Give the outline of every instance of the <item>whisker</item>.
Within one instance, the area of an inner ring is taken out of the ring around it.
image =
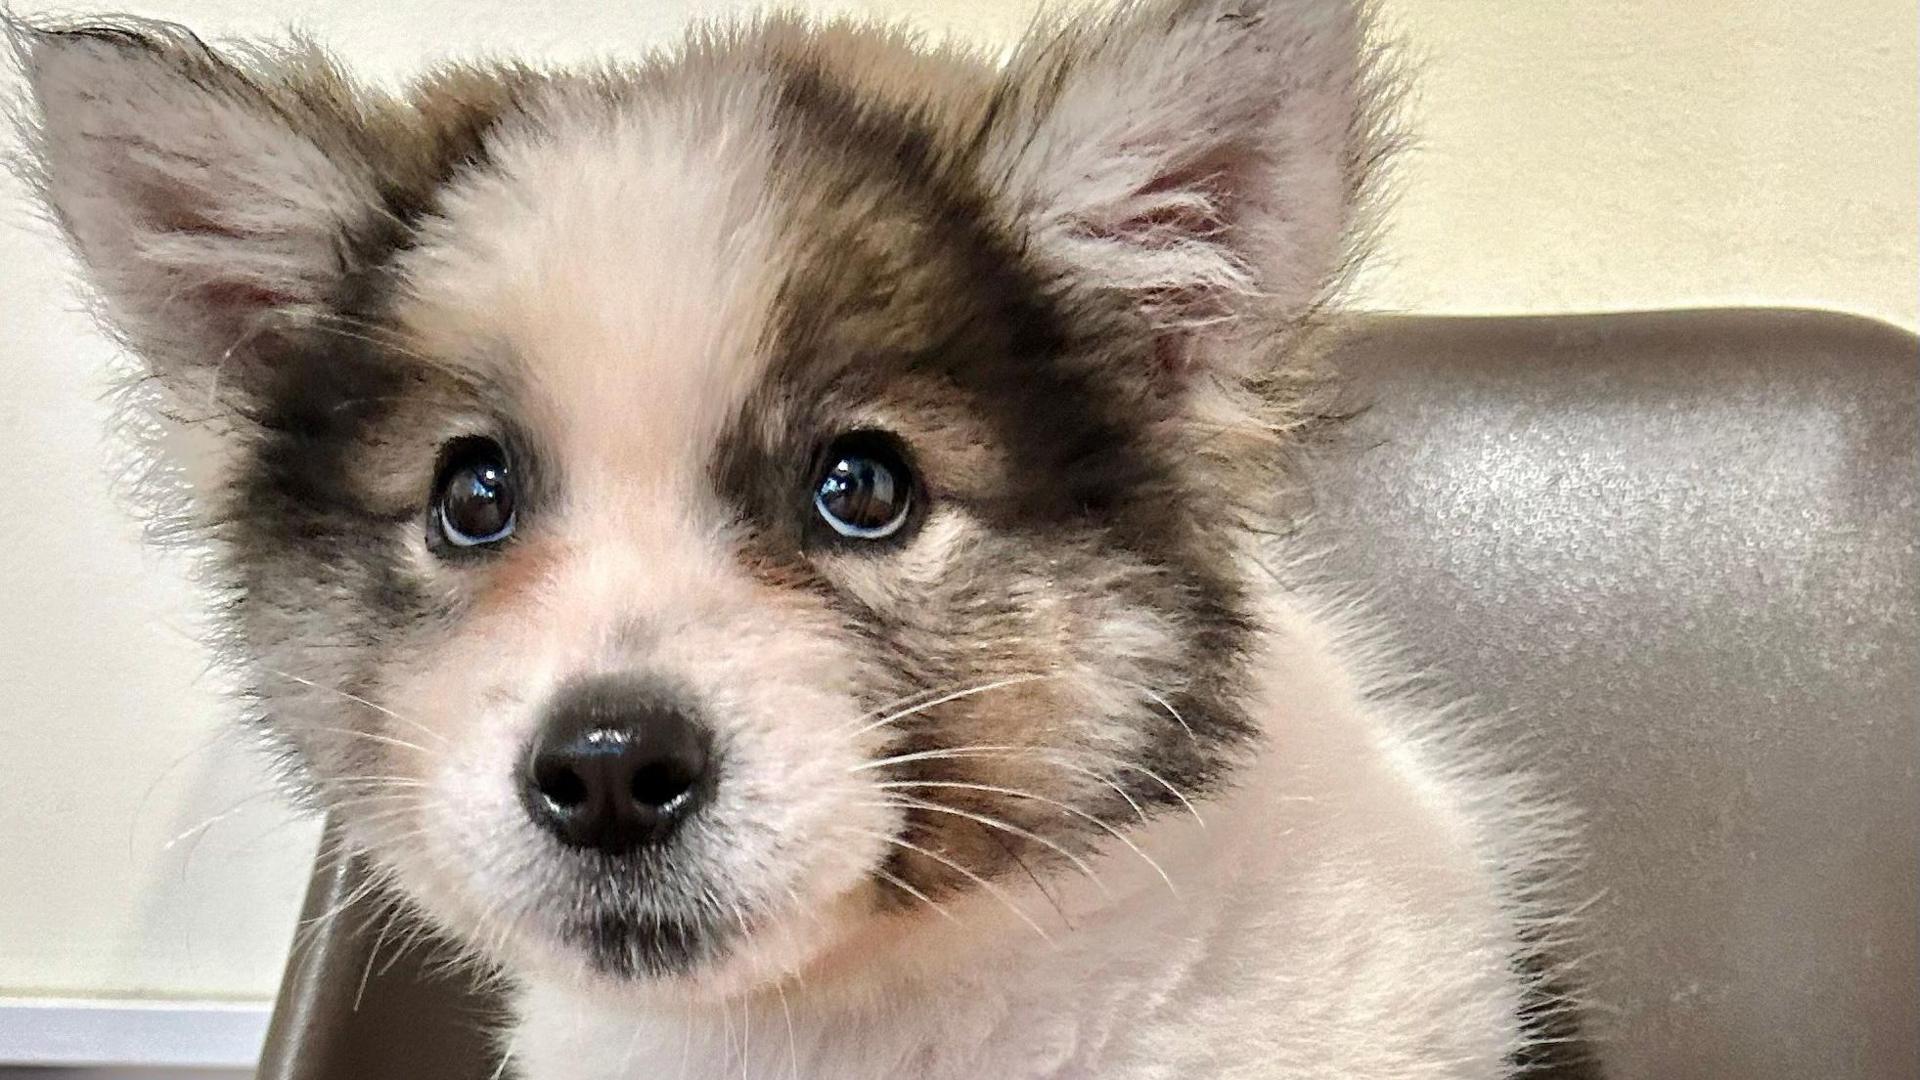
[[[398,904],[391,904],[371,947],[356,992],[351,1012],[358,1013],[373,974],[377,957],[401,910]],[[401,954],[395,953],[395,959]]]
[[[390,718],[413,726],[444,745],[446,740],[445,736],[417,720],[403,715],[390,708],[353,693],[275,668],[264,668],[265,673],[289,680],[309,688],[337,695],[349,701],[362,705]]]
[[[383,885],[383,874],[370,874],[367,879],[349,893],[347,897],[322,914],[302,923],[295,936],[295,948],[300,947],[303,942],[310,942],[318,933]]]
[[[789,1048],[790,1080],[799,1080],[799,1070],[796,1038],[791,1009],[785,989],[784,980],[776,985],[785,1021]]]
[[[1159,774],[1146,767],[1117,756],[1089,751],[1076,751],[1058,748],[1004,744],[981,744],[912,752],[865,762],[849,767],[848,772],[861,772],[914,762],[961,759],[972,756],[1022,756],[1064,768],[1073,768],[1070,761],[1057,760],[1076,755],[1106,762],[1117,769],[1137,772],[1165,790],[1204,828],[1205,822],[1192,802],[1185,794]],[[1128,802],[1145,816],[1136,802],[1129,797]]]
[[[374,323],[327,312],[309,312],[302,315],[304,321],[324,325],[328,332],[390,350],[402,357],[436,368],[441,366],[439,361],[404,344],[399,336]]]
[[[174,759],[149,782],[136,804],[136,810],[129,818],[127,835],[129,860],[133,858],[135,851],[137,827],[144,817],[154,795],[163,781],[188,760],[197,755],[213,751],[223,741],[232,738],[232,732],[225,725],[216,730],[206,739]]]
[[[392,791],[379,788],[351,790],[344,794],[324,792],[318,801],[317,809],[330,816],[339,811],[362,806],[388,804],[396,805],[431,806],[441,805],[438,790],[430,785],[422,784],[414,786],[396,786]],[[356,854],[371,855],[371,851],[363,846],[356,850]],[[369,820],[363,817],[356,821]]]
[[[941,916],[954,923],[959,923],[958,917],[944,906],[931,898],[925,893],[898,876],[882,868],[876,868],[871,872],[875,876],[926,904]]]
[[[910,883],[882,867],[875,867],[869,872],[872,876],[896,888],[927,905],[944,918],[958,925],[959,919],[952,912]],[[844,857],[853,857],[844,846],[828,842],[829,850]],[[880,834],[862,830],[862,834],[871,837],[880,838]],[[799,905],[798,893],[790,891],[795,904]],[[846,832],[855,830],[841,829]]]
[[[1054,891],[1049,890],[1027,862],[1007,839],[996,832],[987,832],[984,834],[994,841],[996,845],[1022,872],[1068,930],[1075,929]]]
[[[392,804],[370,813],[354,813],[353,819],[355,824],[363,828],[385,825],[397,819],[404,820],[418,815],[433,804],[432,800],[419,797],[410,797],[403,800],[381,800]],[[366,803],[351,803],[332,808],[335,812],[356,811]]]
[[[316,791],[324,792],[336,789],[342,789],[352,792],[357,792],[369,787],[381,789],[414,789],[430,787],[429,783],[416,777],[371,775],[357,775],[348,777],[314,778],[305,783]]]
[[[1132,810],[1142,824],[1147,823],[1150,819],[1146,811],[1135,798],[1109,776],[1069,762],[1053,761],[1048,763],[1056,767],[1094,779],[1114,791]]]
[[[1059,677],[1054,675],[1028,674],[1005,678],[955,691],[949,692],[930,700],[882,717],[853,732],[851,737],[856,737],[943,704],[990,692],[999,689]]]
[[[240,800],[226,809],[210,816],[164,842],[159,849],[163,852],[170,852],[175,846],[244,811],[261,800],[271,798],[275,793],[270,790],[256,793]]]
[[[504,1080],[515,1053],[516,1048],[514,1042],[510,1040],[502,1055],[500,1062],[489,1078],[489,1080]]]
[[[1189,739],[1197,744],[1199,740],[1193,729],[1179,712],[1168,702],[1166,698],[1150,688],[1142,686],[1137,689],[1167,712],[1181,727]]]
[[[868,761],[850,767],[847,771],[855,773],[921,761],[940,760],[995,753],[1015,753],[1031,751],[1038,748],[1006,744],[984,744],[911,752]]]
[[[955,816],[972,821],[986,828],[997,829],[1045,847],[1068,861],[1106,895],[1112,895],[1105,883],[1084,860],[1061,844],[1032,831],[995,817],[963,809],[933,800],[907,795],[895,795],[896,802],[864,805],[890,809],[918,809]]]
[[[1206,823],[1191,800],[1185,794],[1159,774],[1139,764],[1112,756],[1111,761],[1118,768],[1134,771],[1144,776],[1164,789],[1180,803],[1186,811],[1202,829],[1206,828]]]
[[[1050,945],[1055,944],[1051,936],[1026,912],[1016,904],[1001,890],[976,873],[946,857],[898,836],[888,836],[864,830],[857,830],[868,836],[919,855],[946,866],[976,884],[1006,907],[1011,912],[1029,926],[1044,941]]]
[[[334,734],[402,748],[423,754],[432,754],[431,750],[419,744],[374,732],[366,732],[353,729],[329,727],[310,727],[305,730]]]
[[[1091,813],[1062,801],[1024,790],[995,785],[958,781],[886,781],[876,786],[884,789],[941,788],[978,791],[1035,801],[1091,823],[1107,832],[1144,861],[1157,873],[1177,898],[1178,892],[1171,878],[1159,864],[1133,841],[1112,825]]]
[[[886,713],[891,710],[904,707],[924,699],[935,696],[945,691],[947,687],[921,688],[899,696],[866,711],[853,719],[848,725],[849,729],[855,725]]]
[[[740,997],[742,1020],[742,1027],[740,1061],[743,1080],[750,1080],[748,1073],[750,1069],[752,1022],[752,1002],[744,995]],[[744,930],[745,921],[743,916],[740,922]]]
[[[632,1034],[622,1054],[619,1067],[613,1075],[620,1077],[625,1077],[631,1075],[630,1068],[638,1052],[642,1036],[647,1028],[647,1022],[643,1020],[635,1023]]]

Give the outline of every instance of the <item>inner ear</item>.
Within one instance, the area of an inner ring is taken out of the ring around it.
[[[1213,153],[1157,177],[1136,193],[1139,203],[1152,208],[1139,216],[1110,227],[1108,239],[1118,245],[1165,254],[1176,254],[1183,245],[1208,245],[1231,254],[1244,245],[1244,239],[1231,235],[1245,208],[1241,205],[1249,180],[1243,174],[1252,167],[1234,147],[1221,147]],[[1142,288],[1137,300],[1154,334],[1155,387],[1167,392],[1179,389],[1200,364],[1199,351],[1210,328],[1234,318],[1236,295],[1251,287],[1254,269],[1233,257],[1232,276],[1224,279],[1199,275]]]
[[[1344,0],[1307,4],[1269,0],[1159,0],[1085,17],[1037,34],[1019,49],[1005,72],[983,159],[988,175],[1037,255],[1067,269],[1070,277],[1134,306],[1156,333],[1154,357],[1163,377],[1179,378],[1234,356],[1229,340],[1239,327],[1284,325],[1310,312],[1347,259],[1350,226],[1385,129],[1375,118],[1390,96],[1379,84],[1360,20],[1361,4]]]
[[[163,24],[131,21],[52,28],[14,27],[10,30],[27,72],[34,107],[31,143],[43,196],[73,242],[109,320],[161,378],[187,377],[193,368],[229,360],[289,309],[318,309],[331,301],[349,267],[349,233],[379,212],[371,169],[353,152],[353,89],[320,53],[294,48],[244,64],[214,52],[185,30]]]

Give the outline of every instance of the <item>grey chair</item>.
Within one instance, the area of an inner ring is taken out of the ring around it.
[[[1581,1020],[1603,1076],[1668,1080],[1920,1077],[1920,614],[1915,599],[1920,520],[1920,343],[1909,333],[1863,319],[1809,311],[1745,310],[1538,318],[1387,318],[1367,323],[1342,352],[1352,416],[1308,463],[1312,529],[1331,551],[1310,573],[1366,586],[1374,610],[1439,693],[1467,695],[1488,720],[1480,734],[1522,754],[1585,815],[1588,856],[1567,886],[1567,900],[1584,904],[1576,974],[1590,1003]],[[351,908],[292,956],[270,1038],[261,1080],[486,1080],[498,1066],[479,1030],[499,1006],[459,976],[426,976],[431,956],[370,957],[373,936]],[[332,910],[359,881],[351,861],[320,863],[308,912]]]

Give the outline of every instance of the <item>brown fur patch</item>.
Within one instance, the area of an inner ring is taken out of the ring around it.
[[[1118,309],[1089,309],[1031,262],[966,165],[974,134],[954,116],[984,116],[905,97],[877,103],[820,66],[796,60],[784,70],[782,174],[788,178],[796,259],[783,290],[772,372],[727,436],[716,475],[756,534],[756,565],[806,558],[832,601],[899,673],[905,688],[929,695],[1035,676],[1036,680],[919,711],[893,728],[890,751],[912,759],[885,769],[889,791],[907,807],[906,841],[889,870],[932,893],[970,887],[972,879],[1056,864],[1144,809],[1155,813],[1208,786],[1250,727],[1234,703],[1248,626],[1223,525],[1232,516],[1203,473],[1169,457],[1158,436],[1165,406],[1148,395],[1151,345]],[[930,498],[922,533],[897,549],[832,551],[809,539],[806,462],[835,435],[877,426],[905,440]]]

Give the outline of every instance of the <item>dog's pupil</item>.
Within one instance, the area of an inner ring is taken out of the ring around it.
[[[830,469],[821,486],[822,505],[841,522],[860,528],[879,528],[888,524],[898,511],[898,485],[892,470],[872,458],[848,457],[840,460]]]
[[[496,532],[504,525],[506,504],[498,470],[491,466],[464,470],[456,478],[450,497],[451,518],[467,535],[482,536]]]

